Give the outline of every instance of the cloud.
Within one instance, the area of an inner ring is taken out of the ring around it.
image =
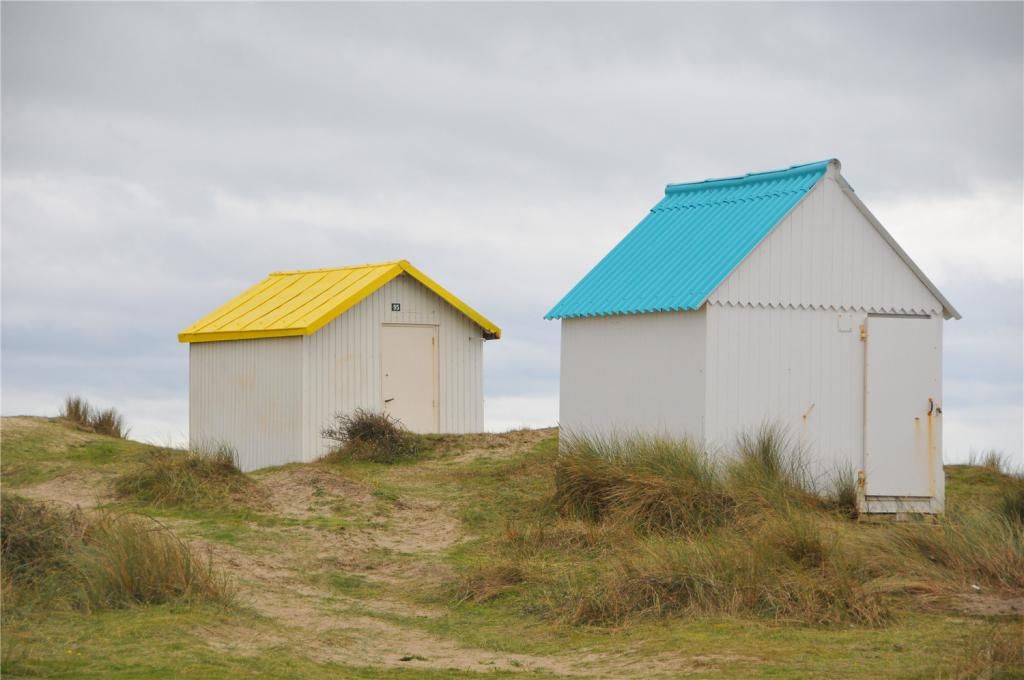
[[[271,271],[407,257],[504,327],[504,339],[486,345],[488,428],[549,423],[557,418],[558,326],[540,317],[657,202],[665,184],[839,156],[857,192],[961,311],[965,320],[947,325],[947,442],[1021,452],[1012,410],[1019,407],[1020,353],[1022,283],[1022,6],[1018,4],[620,5],[538,4],[2,4],[3,411],[54,411],[62,394],[73,390],[124,408],[139,434],[159,439],[186,429],[187,355],[175,332]]]
[[[872,203],[871,210],[887,227],[901,245],[929,275],[936,280],[973,282],[984,281],[1000,285],[1022,280],[1022,253],[1024,249],[1024,207],[1020,178],[992,178],[988,184],[968,193],[945,195],[912,194]]]

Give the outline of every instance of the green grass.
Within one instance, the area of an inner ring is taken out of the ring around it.
[[[946,492],[950,503],[956,505],[989,505],[998,499],[998,495],[1014,483],[1013,479],[996,469],[988,467],[965,465],[946,465],[945,469],[946,477]]]
[[[528,612],[537,626],[551,628],[529,639],[558,640],[567,627],[547,620],[551,599],[559,597],[560,584],[552,584],[551,575],[571,571],[582,572],[582,578],[605,565],[611,556],[602,542],[621,540],[618,528],[577,520],[556,520],[544,499],[557,496],[558,490],[551,477],[535,474],[538,468],[550,470],[555,461],[555,443],[550,440],[519,460],[503,464],[483,463],[459,472],[471,474],[479,494],[475,502],[464,503],[464,520],[480,532],[489,532],[493,539],[468,542],[452,552],[450,557],[470,579],[480,578],[485,595],[479,602],[456,586],[451,594],[460,603],[444,624],[478,644],[497,644],[505,627]],[[880,628],[853,626],[857,631],[831,635],[800,626],[745,620],[728,624],[737,629],[721,642],[729,649],[753,631],[760,631],[753,648],[762,649],[766,638],[785,639],[783,649],[822,655],[823,662],[801,664],[802,669],[824,673],[829,669],[829,658],[847,658],[848,643],[841,640],[844,635],[884,648],[909,632],[921,635],[930,654],[936,654],[950,662],[949,650],[931,637],[948,640],[962,629],[964,620],[951,620],[948,614],[932,615],[909,602],[896,606],[894,622]],[[698,637],[694,630],[722,621],[713,615],[694,615],[655,624],[632,620],[612,629],[617,637],[624,630],[670,630]],[[915,666],[939,670],[945,667],[927,654],[909,654],[915,660],[901,670],[883,655],[875,668],[890,675],[916,677]],[[534,579],[522,577],[522,562],[532,562],[538,576]],[[843,503],[832,504],[825,498],[822,511],[841,512]],[[991,488],[980,495],[1003,488],[1003,484],[986,477]],[[995,623],[996,628],[1017,632],[1012,623]],[[630,479],[630,487],[647,493],[649,488]],[[591,515],[589,509],[577,514],[577,508],[568,508],[568,515]],[[520,651],[543,651],[535,645],[520,647]],[[954,479],[952,497],[954,506],[959,499]],[[961,480],[962,486],[970,488],[971,480]],[[631,536],[627,545],[638,547]],[[822,630],[838,631],[833,625]],[[837,644],[822,644],[821,638]],[[738,552],[747,549],[741,542]],[[682,474],[693,478],[693,471]],[[703,650],[710,655],[719,651]],[[793,663],[791,656],[783,664]]]
[[[4,613],[5,620],[68,607],[87,612],[169,602],[210,602],[228,606],[233,601],[234,587],[230,579],[160,522],[140,515],[105,512],[84,512],[76,508],[69,509],[59,504],[24,499],[7,493],[1,498]]]
[[[670,627],[647,625],[624,631],[566,631],[544,623],[516,624],[503,616],[499,627],[485,615],[468,622],[443,622],[429,627],[432,632],[489,648],[554,654],[567,649],[623,649],[626,658],[641,662],[646,658],[675,653],[704,659],[696,664],[697,676],[736,677],[875,677],[898,678],[947,677],[948,662],[988,625],[935,617],[917,617],[891,630],[886,637],[865,630],[827,631],[728,621],[684,623]],[[268,653],[241,654],[210,648],[204,643],[210,632],[241,627],[271,634],[275,629],[260,618],[213,609],[160,606],[147,609],[103,613],[85,618],[64,612],[32,624],[21,623],[4,630],[18,642],[29,646],[25,659],[4,665],[5,677],[174,678],[423,678],[470,677],[476,675],[445,670],[364,669],[314,661],[284,647]],[[482,667],[489,677],[505,677],[509,674],[493,674]],[[521,635],[508,636],[509,624]],[[520,637],[540,642],[519,644]],[[550,677],[545,673],[528,677]]]
[[[122,469],[152,447],[138,442],[99,435],[82,431],[70,422],[58,418],[44,419],[40,418],[31,420],[37,424],[48,424],[48,428],[40,426],[5,428],[3,434],[3,455],[0,464],[0,473],[5,486],[15,487],[38,483],[78,471],[108,473]]]
[[[556,654],[567,649],[612,652],[639,663],[646,659],[679,654],[681,666],[687,658],[705,658],[709,674],[740,678],[755,677],[841,677],[944,678],[964,645],[994,627],[1011,634],[1015,631],[1013,623],[991,623],[942,615],[914,614],[885,629],[863,628],[816,628],[728,618],[682,620],[666,623],[642,622],[619,628],[569,627],[527,616],[513,603],[500,602],[462,605],[441,621],[419,621],[425,630],[443,636],[457,638],[470,645],[505,650],[511,653]]]
[[[237,463],[237,453],[231,448],[224,445],[187,451],[153,448],[142,455],[139,464],[114,479],[114,492],[121,498],[151,506],[192,508],[207,507],[231,508],[256,504],[260,500],[262,489],[241,472]]]
[[[884,626],[899,617],[901,609],[921,607],[920,594],[951,599],[975,587],[1019,597],[1024,595],[1024,527],[1015,507],[958,507],[956,503],[934,524],[903,524],[883,528],[860,525],[849,519],[848,503],[816,493],[808,481],[801,455],[770,427],[741,438],[727,463],[690,443],[636,437],[628,439],[571,438],[554,462],[554,486],[549,507],[533,502],[534,518],[505,516],[506,525],[475,558],[454,590],[457,601],[483,602],[496,597],[516,597],[524,608],[574,624],[625,625],[646,618],[746,616],[803,624]],[[1007,489],[1017,482],[999,472]],[[516,508],[529,509],[530,503],[518,502]]]
[[[423,438],[429,443],[416,458],[387,466],[359,460],[308,466],[363,487],[367,503],[314,495],[315,514],[286,518],[267,508],[241,506],[163,507],[136,501],[114,501],[106,510],[129,509],[159,518],[184,539],[200,539],[262,564],[282,558],[296,584],[318,595],[322,612],[343,622],[367,619],[469,649],[490,650],[497,659],[517,653],[571,664],[591,659],[582,675],[633,676],[685,672],[699,677],[978,677],[1000,666],[984,657],[1020,633],[1021,618],[967,615],[945,600],[915,595],[897,597],[891,620],[871,626],[854,622],[823,626],[742,615],[707,612],[632,618],[610,625],[574,625],[556,613],[563,591],[560,579],[568,572],[598,570],[610,563],[616,546],[675,541],[676,531],[623,529],[618,523],[559,516],[555,503],[558,442],[553,436],[508,453],[509,439],[493,436],[441,436]],[[286,620],[262,614],[241,594],[234,606],[155,604],[86,613],[69,608],[30,612],[5,618],[3,626],[4,677],[165,678],[308,678],[433,678],[516,675],[481,663],[475,674],[437,667],[429,646],[394,645],[390,667],[363,668],[328,661],[324,652],[387,637],[373,628],[303,629]],[[3,493],[65,475],[100,473],[110,480],[137,467],[150,446],[84,432],[58,419],[37,419],[33,428],[3,428]],[[359,537],[396,525],[416,503],[431,503],[458,521],[463,539],[440,551],[414,552],[372,547],[357,555],[339,552],[330,541],[338,536],[359,545]],[[990,469],[950,466],[946,487],[951,505],[990,507],[1009,482]],[[477,599],[458,596],[467,579],[482,574],[492,579],[492,595]],[[244,475],[258,484],[270,484],[282,470]],[[501,570],[511,557],[528,578]],[[889,532],[890,526],[865,525],[867,532]],[[387,574],[413,575],[395,582]],[[529,677],[552,677],[551,673],[533,672]],[[1005,677],[1017,677],[1004,663]],[[851,531],[861,526],[844,519]]]
[[[4,677],[105,678],[141,679],[148,678],[193,678],[199,680],[223,678],[390,678],[415,680],[454,677],[472,677],[469,673],[407,669],[368,669],[317,661],[295,653],[287,644],[272,650],[253,653],[247,650],[233,652],[207,646],[210,631],[256,631],[270,636],[278,632],[275,626],[260,618],[241,612],[205,607],[178,607],[162,605],[148,608],[99,613],[85,617],[69,612],[55,612],[44,619],[11,623],[4,627],[5,645],[10,644],[14,649],[6,653],[2,671]]]
[[[266,539],[266,530],[298,528],[328,531],[344,531],[362,528],[372,523],[370,519],[343,514],[331,516],[317,516],[305,518],[287,517],[249,509],[244,507],[230,509],[192,508],[172,508],[129,504],[104,506],[110,508],[125,508],[170,521],[175,521],[179,524],[178,531],[187,537],[205,539],[249,549],[257,549]]]

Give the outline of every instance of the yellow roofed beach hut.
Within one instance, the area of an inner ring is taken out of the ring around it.
[[[319,433],[335,416],[358,408],[390,414],[415,433],[464,433],[483,431],[483,341],[501,337],[499,327],[405,260],[385,263],[301,271],[276,272],[183,330],[177,338],[189,346],[189,436],[192,446],[225,444],[235,448],[243,471],[287,463],[314,460],[328,451]]]

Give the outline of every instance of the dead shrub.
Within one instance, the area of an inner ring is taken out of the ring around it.
[[[421,446],[420,437],[408,431],[400,421],[387,414],[357,409],[348,414],[336,414],[334,424],[321,430],[321,437],[333,443],[332,451],[322,459],[328,462],[346,460],[358,460],[390,464],[413,458],[420,452]]]

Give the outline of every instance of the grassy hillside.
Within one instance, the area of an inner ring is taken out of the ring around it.
[[[155,517],[235,585],[231,602],[169,599],[165,603],[85,609],[64,598],[23,598],[4,581],[3,674],[12,677],[362,677],[433,678],[530,673],[531,677],[817,676],[822,677],[1024,677],[1024,671],[1002,660],[1023,644],[1024,598],[1011,588],[957,584],[937,593],[907,591],[885,602],[891,614],[882,621],[811,624],[775,616],[684,612],[624,614],[598,624],[564,615],[565,579],[583,582],[607,566],[611,551],[626,545],[644,549],[660,537],[609,536],[618,529],[607,523],[554,519],[556,430],[431,438],[427,454],[389,466],[357,460],[281,467],[247,475],[219,496],[216,478],[183,501],[132,492],[125,496],[125,478],[156,456],[177,456],[137,442],[102,436],[57,419],[19,417],[2,419],[2,494],[80,506],[88,516],[130,512]],[[950,503],[984,505],[1009,483],[998,470],[953,465],[947,469]],[[850,531],[888,532],[891,526],[850,524]],[[130,489],[150,488],[135,473]]]

